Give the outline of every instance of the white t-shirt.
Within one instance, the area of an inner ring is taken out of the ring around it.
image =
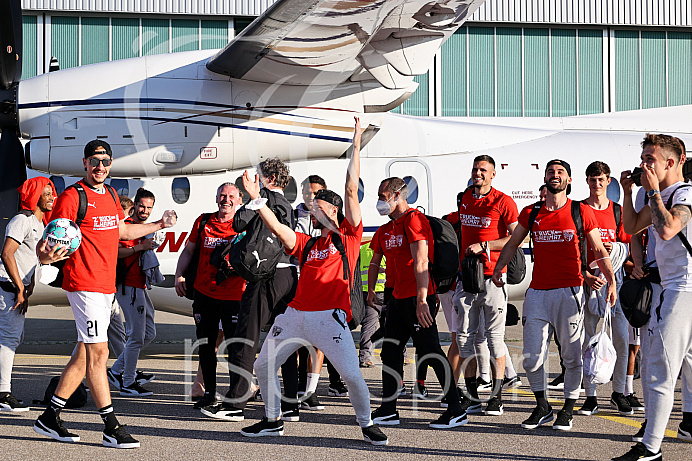
[[[38,258],[36,252],[36,246],[41,239],[44,229],[44,225],[32,214],[28,216],[22,214],[18,214],[7,224],[5,235],[6,238],[11,238],[20,244],[14,255],[17,265],[19,274],[25,286],[29,285],[34,271],[38,264]],[[0,261],[0,280],[5,281],[12,281],[4,265]]]
[[[649,263],[652,259],[655,260],[656,239],[652,236],[655,231],[652,224],[648,229],[648,239],[646,251],[646,257],[643,263]],[[636,195],[634,207],[636,212],[640,212],[643,207],[649,202],[647,200],[645,204],[646,190],[642,187],[640,187]],[[655,262],[650,267],[658,267],[657,262],[653,261]]]
[[[653,232],[656,242],[656,259],[658,263],[662,286],[665,290],[692,292],[692,258],[678,236],[666,241],[660,238],[657,232]],[[692,187],[679,187],[686,183],[678,182],[661,191],[661,197],[665,205],[671,195],[675,191],[674,197],[670,208],[678,204],[692,206]],[[689,240],[692,236],[692,219],[681,231]]]

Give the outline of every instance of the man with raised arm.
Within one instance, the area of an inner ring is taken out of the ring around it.
[[[369,391],[360,371],[357,352],[348,325],[351,318],[351,289],[353,277],[357,277],[357,262],[363,230],[358,194],[358,182],[360,167],[360,147],[361,129],[359,119],[356,118],[352,157],[346,174],[345,203],[335,192],[325,189],[316,194],[311,210],[314,227],[321,229],[321,236],[316,238],[300,233],[281,223],[266,205],[266,199],[260,197],[258,177],[252,180],[246,170],[242,182],[252,201],[247,206],[257,209],[267,226],[282,242],[287,253],[295,256],[301,261],[302,267],[295,297],[285,312],[277,317],[254,366],[265,404],[266,416],[259,422],[240,431],[242,435],[250,437],[283,435],[284,426],[281,417],[281,397],[278,370],[288,357],[302,346],[310,344],[322,350],[331,361],[348,386],[349,396],[365,441],[377,445],[387,445],[388,439],[371,420]]]

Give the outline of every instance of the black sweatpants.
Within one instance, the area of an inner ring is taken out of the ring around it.
[[[220,321],[226,340],[235,337],[239,309],[240,311],[240,301],[222,300],[212,298],[195,291],[195,296],[193,304],[193,314],[196,327],[197,340],[206,339],[206,343],[199,346],[198,350],[199,360],[205,386],[205,391],[214,395],[216,391],[217,354],[215,350]],[[227,351],[220,351],[223,355]]]
[[[248,282],[241,301],[236,330],[236,337],[245,338],[248,342],[234,342],[229,349],[229,368],[239,367],[251,375],[259,343],[261,329],[270,321],[273,312],[278,308],[282,313],[295,295],[298,277],[296,267],[278,268],[273,278],[254,282]],[[243,409],[247,403],[250,382],[247,377],[231,371],[229,390],[226,395],[226,403],[236,409]],[[286,368],[293,368],[295,377],[288,378],[284,373],[285,396],[290,397],[295,396],[297,389],[297,369],[295,365]]]
[[[416,316],[416,297],[401,299],[395,299],[392,306],[387,309],[384,340],[382,345],[381,358],[384,366],[382,374],[383,386],[383,400],[382,407],[387,411],[395,411],[399,389],[399,383],[403,378],[403,365],[402,356],[407,340],[411,337],[419,358],[428,357],[423,361],[432,367],[442,388],[446,390],[445,398],[449,405],[449,410],[454,414],[461,414],[461,407],[452,371],[447,358],[440,345],[437,326],[435,320],[435,295],[429,295],[427,300],[433,319],[433,324],[427,328],[421,327]],[[385,367],[391,368],[394,374],[385,371]]]

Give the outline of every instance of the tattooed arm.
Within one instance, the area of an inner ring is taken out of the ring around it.
[[[650,200],[649,204],[651,211],[652,223],[656,231],[663,240],[671,240],[683,228],[687,225],[692,215],[692,211],[689,206],[680,204],[673,206],[670,211],[666,209],[660,194],[655,194]]]

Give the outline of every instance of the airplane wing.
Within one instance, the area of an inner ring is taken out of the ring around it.
[[[336,85],[348,81],[375,81],[388,89],[400,89],[410,86],[414,76],[424,74],[430,66],[435,53],[443,43],[485,0],[280,0],[275,3],[206,64],[210,71],[239,79],[268,83],[295,85]]]

